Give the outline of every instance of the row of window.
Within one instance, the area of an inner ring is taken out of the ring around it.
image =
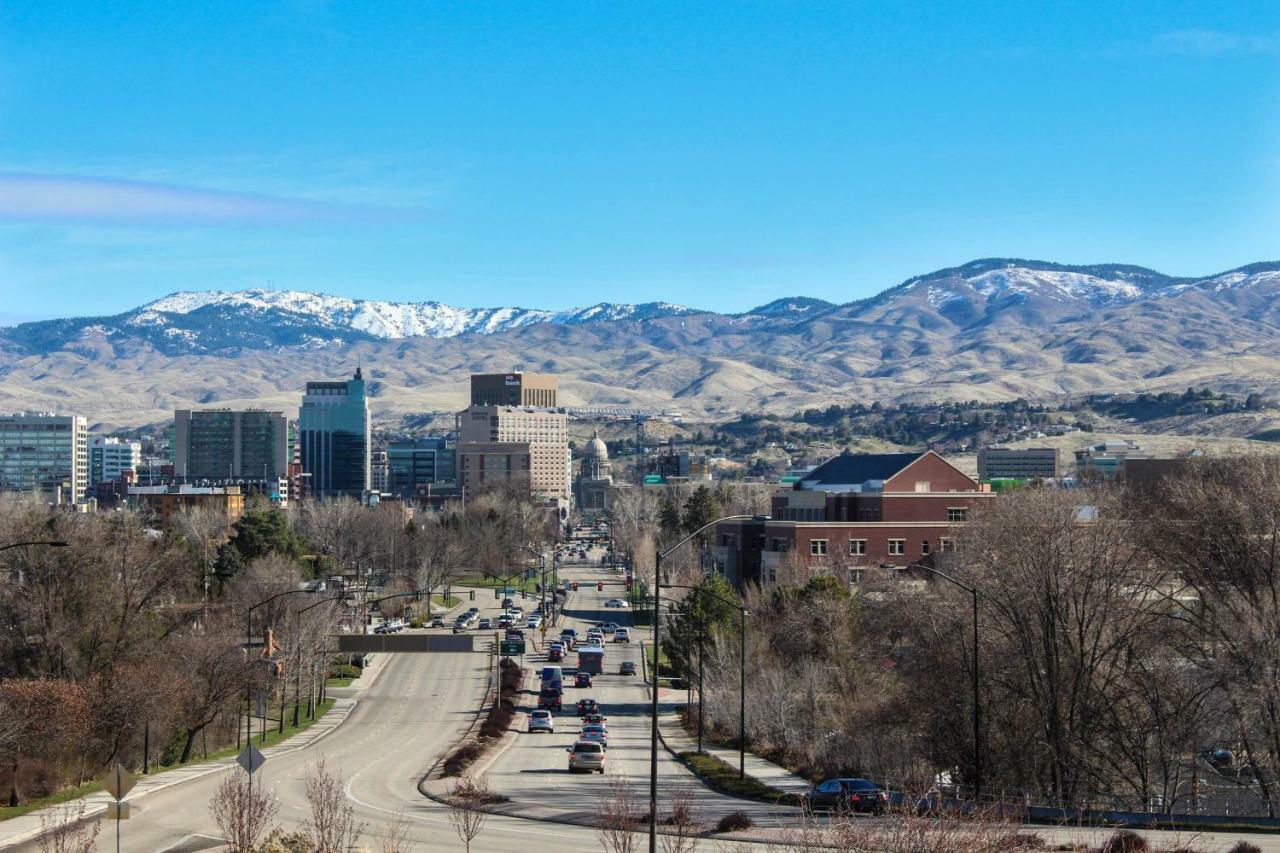
[[[810,556],[827,556],[829,552],[829,539],[810,539]],[[849,539],[848,544],[848,553],[852,556],[863,556],[867,554],[867,539]],[[888,539],[887,544],[887,553],[892,556],[901,556],[906,554],[906,539]],[[946,552],[955,551],[955,543],[953,539],[945,538],[939,538],[939,550]],[[921,543],[921,554],[930,554],[932,547],[931,540],[925,538]]]

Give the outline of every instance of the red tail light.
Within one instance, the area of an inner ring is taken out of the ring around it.
[[[851,799],[852,801],[857,802],[861,801],[861,795],[856,793],[852,795]]]

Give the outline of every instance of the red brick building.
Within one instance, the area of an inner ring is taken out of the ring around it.
[[[771,518],[717,524],[712,555],[731,582],[775,582],[779,566],[789,560],[857,571],[866,566],[904,566],[953,547],[956,530],[968,521],[971,512],[993,498],[994,494],[931,450],[925,453],[842,455],[820,465],[789,489],[773,496]]]

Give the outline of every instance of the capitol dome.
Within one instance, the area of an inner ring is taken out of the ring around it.
[[[584,449],[583,454],[584,458],[592,458],[602,461],[606,461],[609,457],[607,447],[604,441],[599,436],[597,429]]]

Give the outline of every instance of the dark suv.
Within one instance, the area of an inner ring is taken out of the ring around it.
[[[857,778],[841,778],[823,781],[805,794],[805,805],[812,810],[884,813],[889,805],[888,793],[884,788],[869,780]]]

